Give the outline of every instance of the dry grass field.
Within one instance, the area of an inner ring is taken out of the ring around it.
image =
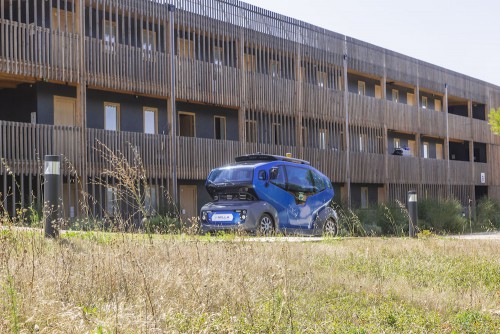
[[[315,243],[255,242],[228,236],[219,237],[157,236],[92,232],[72,232],[65,234],[58,240],[47,240],[38,232],[7,229],[0,231],[0,333],[315,333],[499,333],[500,326],[500,240],[458,240],[433,237],[415,240],[402,238],[338,238]]]

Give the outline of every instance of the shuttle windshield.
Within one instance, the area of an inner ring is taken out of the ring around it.
[[[233,183],[251,183],[253,175],[253,167],[245,166],[231,166],[215,169],[211,172],[208,178],[208,183],[214,184]]]

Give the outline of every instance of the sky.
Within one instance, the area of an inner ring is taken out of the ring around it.
[[[500,0],[420,0],[416,1],[398,0],[309,0],[305,1],[291,0],[242,0],[248,3],[294,18],[412,57],[500,86]]]

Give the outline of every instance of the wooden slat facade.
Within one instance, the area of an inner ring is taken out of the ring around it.
[[[65,127],[0,121],[0,157],[5,160],[1,170],[4,186],[15,181],[5,166],[15,175],[28,175],[31,183],[39,176],[42,157],[46,154],[62,154],[75,171],[85,171],[87,177],[97,176],[108,165],[93,148],[99,142],[129,158],[131,146],[139,151],[149,176],[156,183],[167,184],[174,167],[179,179],[203,180],[212,167],[230,162],[234,156],[258,151],[277,154],[288,153],[310,161],[338,184],[355,183],[384,185],[386,199],[404,199],[404,191],[415,188],[431,196],[459,196],[462,201],[474,196],[474,185],[490,186],[492,196],[499,198],[500,136],[492,135],[487,121],[465,117],[421,107],[419,91],[431,92],[442,99],[450,96],[467,102],[485,104],[485,111],[500,106],[500,88],[496,86],[348,37],[235,0],[60,0],[0,0],[0,80],[19,82],[47,81],[76,87],[84,116],[86,88],[152,97],[168,102],[171,98],[170,73],[175,70],[175,98],[179,101],[230,108],[238,112],[238,141],[203,138],[174,137],[171,133],[154,135],[77,127]],[[470,161],[447,161],[447,147],[444,160],[423,159],[419,147],[414,157],[399,157],[388,155],[388,130],[414,135],[418,146],[423,136],[455,141],[487,144],[487,163],[474,163],[472,151]],[[351,93],[346,84],[351,73],[378,82],[382,92],[380,97]],[[403,86],[417,96],[412,105],[386,99],[389,83]],[[173,35],[169,31],[170,17],[168,3],[175,5]],[[176,166],[171,167],[171,144],[177,147]],[[481,183],[480,173],[486,173],[486,184]],[[176,59],[172,67],[169,58],[173,53]],[[66,177],[75,172],[67,167]],[[174,50],[169,46],[173,38]]]

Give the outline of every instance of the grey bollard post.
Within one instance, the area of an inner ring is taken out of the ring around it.
[[[415,190],[411,190],[409,191],[408,192],[407,203],[407,207],[409,215],[409,237],[416,237],[415,230],[417,226],[418,219],[417,198],[417,193]]]
[[[60,156],[52,155],[45,155],[44,174],[44,215],[45,219],[44,226],[45,237],[50,238],[57,238],[59,233],[57,225],[61,214],[60,200],[61,194],[61,181],[60,177],[61,161]]]

